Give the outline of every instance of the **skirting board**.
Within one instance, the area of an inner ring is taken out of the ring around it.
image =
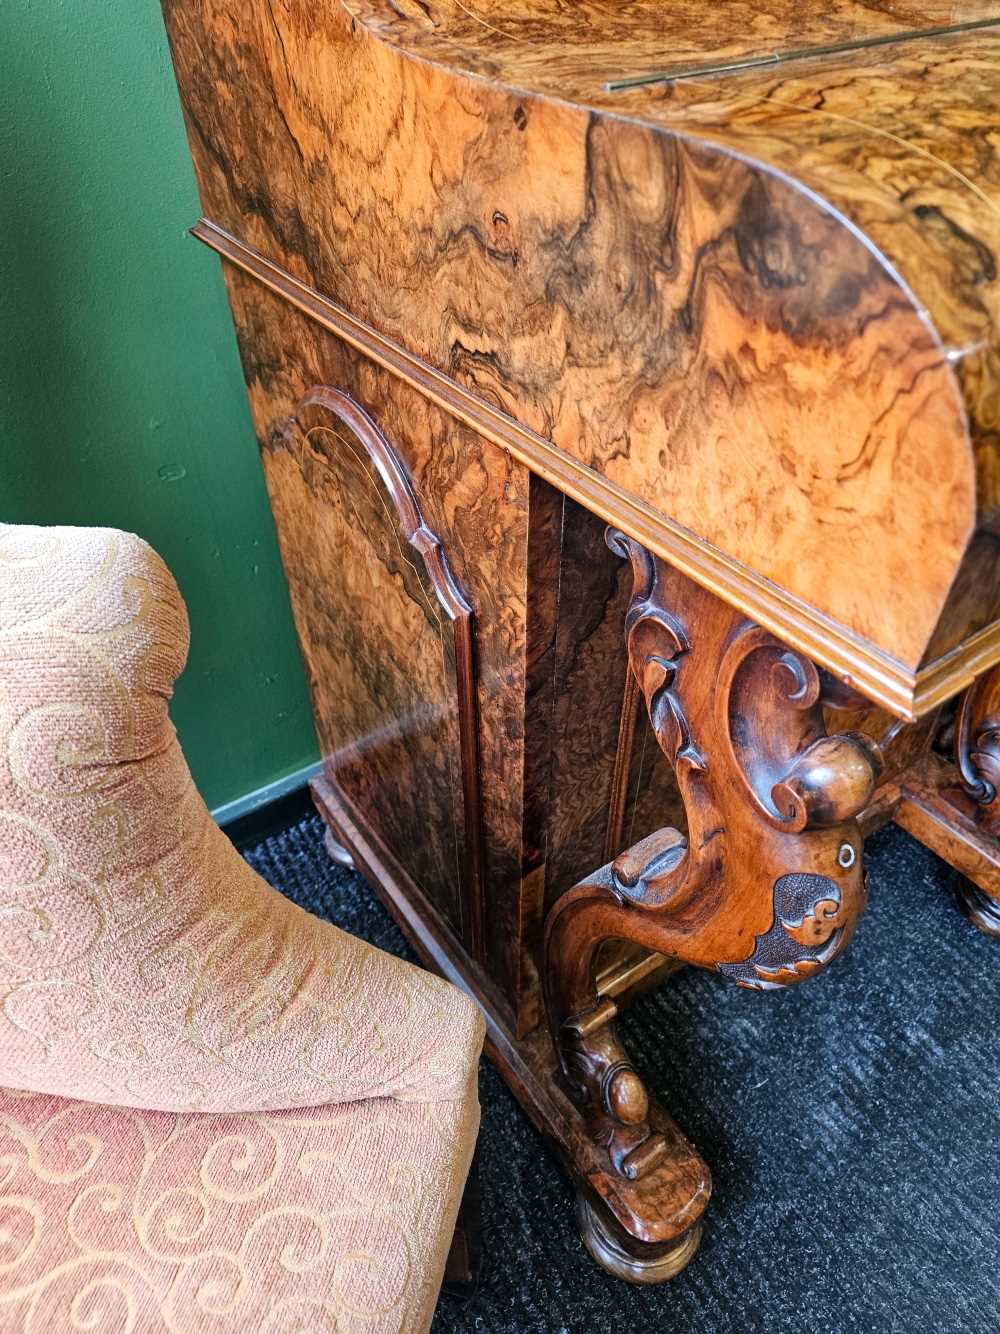
[[[266,806],[307,785],[322,769],[322,762],[318,761],[313,764],[303,767],[227,803],[211,811],[212,817],[217,824],[224,827]]]

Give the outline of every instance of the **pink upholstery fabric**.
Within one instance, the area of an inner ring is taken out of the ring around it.
[[[145,1334],[182,1331],[194,1334],[292,1334],[426,1329],[435,1307],[444,1257],[469,1161],[462,1149],[475,1139],[476,1109],[470,1100],[418,1103],[388,1099],[275,1113],[193,1115],[112,1108],[40,1095],[0,1092],[0,1330],[44,1334],[75,1330]]]
[[[167,715],[167,702],[188,650],[184,603],[162,560],[140,539],[115,531],[0,526],[0,1083],[30,1093],[5,1093],[0,1110],[0,1202],[0,1328],[9,1309],[32,1324],[61,1306],[114,1311],[109,1328],[155,1329],[240,1329],[277,1329],[423,1329],[429,1318],[474,1141],[478,1110],[473,1082],[484,1028],[476,1006],[453,987],[304,913],[258,878],[214,825],[192,782]],[[268,1239],[285,1216],[315,1230],[308,1261]],[[57,1101],[45,1094],[137,1109],[128,1112]],[[89,1127],[74,1141],[65,1128],[78,1122]],[[120,1278],[98,1281],[105,1261]]]

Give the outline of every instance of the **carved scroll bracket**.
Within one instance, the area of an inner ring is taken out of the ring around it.
[[[871,798],[881,763],[877,746],[858,734],[828,735],[824,726],[825,681],[813,664],[666,566],[621,532],[609,532],[609,546],[633,564],[634,592],[625,623],[629,660],[658,743],[673,764],[687,813],[688,836],[671,829],[657,831],[563,895],[550,911],[546,935],[547,1004],[567,1084],[616,1171],[632,1180],[652,1172],[665,1160],[666,1142],[650,1129],[650,1098],[614,1030],[615,1005],[597,997],[594,976],[597,949],[608,938],[622,938],[760,990],[784,987],[819,973],[844,948],[865,903],[858,816]]]
[[[983,677],[967,690],[960,705],[955,732],[956,760],[964,788],[980,808],[980,824],[992,834],[1000,834],[1000,803],[997,796],[1000,791],[1000,671],[994,670]]]
[[[994,668],[971,686],[963,696],[957,715],[954,738],[955,758],[964,790],[973,803],[971,811],[960,811],[957,818],[966,821],[967,837],[973,852],[966,869],[979,883],[963,880],[955,886],[959,902],[971,922],[987,935],[1000,939],[1000,896],[996,891],[996,865],[1000,860],[996,845],[1000,836],[1000,669]]]

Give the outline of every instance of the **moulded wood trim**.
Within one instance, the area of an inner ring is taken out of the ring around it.
[[[404,536],[421,558],[440,605],[454,628],[455,680],[460,748],[467,889],[464,899],[469,909],[469,920],[464,925],[469,950],[481,963],[484,958],[483,927],[483,855],[475,659],[472,608],[454,578],[445,549],[438,536],[427,526],[405,464],[377,424],[349,394],[331,385],[312,386],[294,407],[292,422],[306,436],[309,428],[300,420],[307,408],[320,408],[345,422],[362,445],[386,486]]]
[[[912,721],[968,686],[980,672],[1000,661],[1000,621],[994,622],[953,650],[916,672],[846,627],[712,546],[683,526],[606,479],[429,364],[206,218],[201,218],[191,233],[221,256],[364,355],[398,377],[488,441],[508,451],[524,465],[596,515],[635,538],[648,549],[894,714]]]

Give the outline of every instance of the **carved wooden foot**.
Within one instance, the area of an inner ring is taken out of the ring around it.
[[[652,1245],[643,1243],[628,1235],[601,1207],[594,1204],[583,1191],[578,1191],[576,1206],[577,1222],[582,1240],[588,1252],[597,1263],[614,1277],[636,1284],[658,1284],[673,1278],[683,1270],[697,1252],[701,1240],[702,1228],[700,1221],[677,1242]]]
[[[745,987],[768,991],[814,976],[834,959],[848,942],[865,902],[861,839],[855,818],[870,800],[881,763],[877,746],[859,735],[828,736],[823,722],[824,684],[814,665],[656,559],[630,538],[612,531],[608,542],[633,565],[634,591],[626,621],[630,665],[644,697],[657,741],[673,763],[687,814],[687,834],[663,828],[564,894],[550,910],[546,930],[546,1002],[566,1083],[594,1140],[606,1151],[609,1171],[634,1182],[669,1172],[670,1143],[655,1127],[661,1117],[615,1031],[616,1005],[598,994],[594,966],[601,943],[615,937],[716,972]],[[586,1217],[587,1247],[608,1268],[615,1264],[614,1230]],[[674,1253],[694,1254],[695,1217]]]
[[[1000,939],[1000,903],[973,883],[961,883],[956,891],[960,907],[972,924],[985,934]]]

